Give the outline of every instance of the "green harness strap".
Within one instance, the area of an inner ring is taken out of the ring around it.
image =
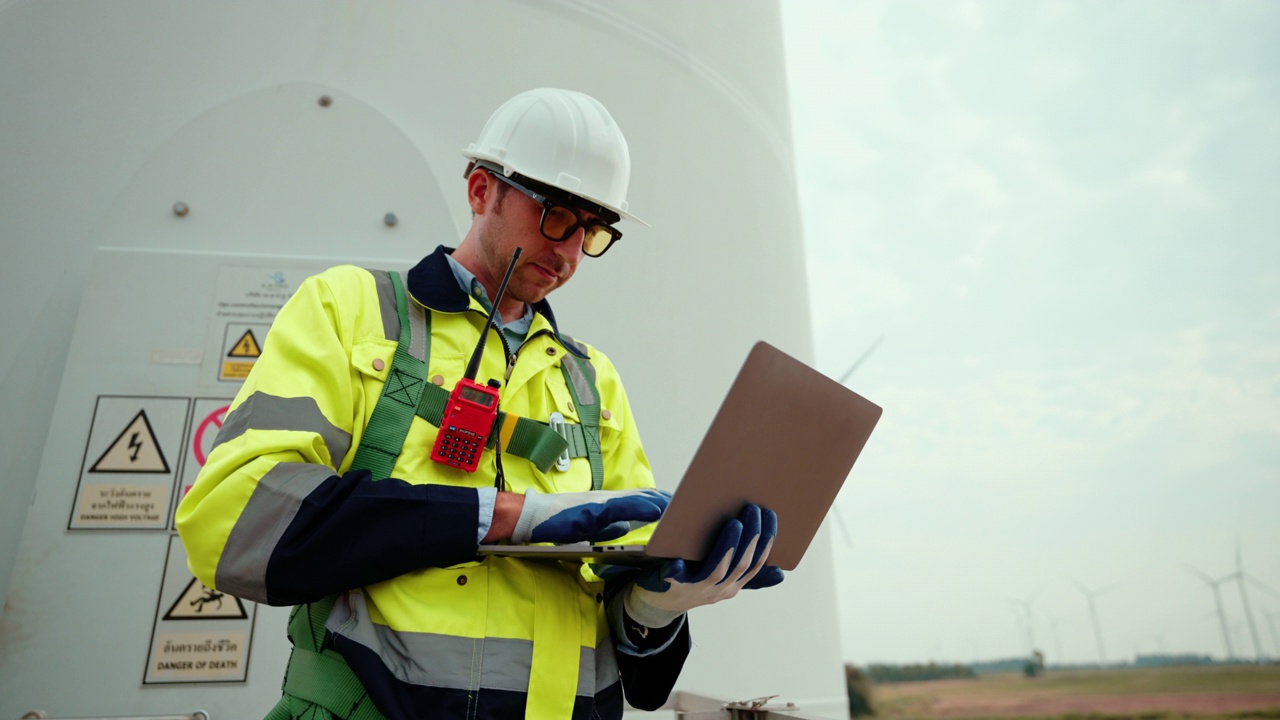
[[[326,621],[336,602],[338,596],[329,596],[317,602],[292,608],[287,634],[293,645],[282,687],[283,697],[264,720],[387,720],[374,706],[363,686],[338,652],[324,646]]]
[[[436,387],[426,382],[430,332],[430,315],[425,313],[426,348],[422,358],[415,357],[410,348],[411,330],[405,294],[398,272],[389,272],[398,310],[400,326],[400,337],[382,394],[374,408],[353,462],[353,468],[368,469],[376,481],[389,477],[406,439],[412,420],[424,396],[424,387]]]
[[[565,452],[569,452],[569,457],[583,457],[586,453],[578,454],[573,453],[575,439],[570,439],[574,434],[581,436],[584,431],[582,427],[575,424],[566,426],[567,438],[544,423],[499,410],[495,424],[485,447],[496,448],[504,435],[508,424],[514,424],[509,438],[500,451],[527,459],[543,472],[548,472],[558,458]],[[433,384],[426,384],[416,414],[435,427],[439,427],[451,393]],[[579,446],[582,440],[577,440]]]
[[[337,600],[337,595],[293,608],[287,631],[293,646],[282,687],[283,697],[264,720],[387,720],[372,704],[362,684],[338,652],[325,646],[326,622]],[[400,323],[400,336],[388,378],[354,457],[352,469],[369,469],[374,480],[389,478],[416,414],[438,428],[450,393],[425,381],[430,348],[430,316],[426,312],[424,354],[420,359],[411,352],[411,326],[406,295],[398,273],[391,271],[390,276]],[[561,366],[582,423],[566,425],[564,436],[539,421],[500,412],[487,447],[496,447],[509,422],[515,423],[501,451],[527,458],[545,473],[562,454],[589,459],[594,489],[601,489],[604,475],[599,430],[600,408],[594,369],[588,360],[567,352]]]
[[[602,489],[604,475],[599,426],[601,412],[594,368],[588,360],[567,352],[561,365],[569,389],[578,412],[580,425],[568,426],[579,428],[580,432],[575,437],[570,449],[570,457],[586,456],[590,462],[593,490]]]

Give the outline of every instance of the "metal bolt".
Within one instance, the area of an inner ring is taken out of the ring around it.
[[[185,203],[180,201],[173,204],[173,213],[179,217],[183,217],[187,216],[189,212],[189,206]]]
[[[327,95],[324,95],[319,98],[319,105],[326,108],[331,106],[333,101],[331,97]]]
[[[389,227],[395,227],[398,223],[398,218],[393,212],[389,212],[384,215],[384,223]]]

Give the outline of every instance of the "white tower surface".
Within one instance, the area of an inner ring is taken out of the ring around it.
[[[774,2],[616,2],[491,0],[477,3],[407,2],[0,2],[0,294],[5,312],[0,315],[0,478],[6,500],[0,507],[0,718],[43,709],[50,717],[160,715],[206,709],[214,719],[261,717],[278,696],[287,647],[284,609],[258,607],[246,679],[237,682],[171,685],[142,683],[171,530],[68,529],[95,398],[105,395],[174,395],[170,382],[200,361],[201,345],[184,335],[182,301],[158,294],[163,287],[211,288],[214,279],[197,276],[136,284],[124,298],[102,271],[126,256],[96,251],[103,246],[179,264],[183,257],[287,256],[306,268],[344,261],[414,261],[439,244],[456,244],[468,224],[460,153],[502,100],[533,86],[579,89],[603,101],[626,133],[634,162],[629,207],[652,226],[627,225],[623,242],[602,260],[587,259],[571,284],[551,298],[563,329],[605,350],[622,372],[660,486],[672,490],[749,347],[760,338],[812,362],[812,345],[778,5]],[[691,614],[695,646],[677,688],[736,701],[775,694],[809,714],[847,716],[829,539],[825,530],[784,584]],[[139,350],[137,363],[114,359],[95,368],[93,345],[133,331],[144,316],[172,338]]]

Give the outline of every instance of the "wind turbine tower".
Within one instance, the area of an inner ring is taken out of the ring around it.
[[[1064,655],[1059,632],[1059,621],[1052,613],[1045,611],[1049,621],[1050,627],[1055,646],[1055,650],[1057,654],[1056,658],[1056,662],[1060,663],[1064,662]]]
[[[1276,652],[1276,656],[1280,658],[1280,633],[1277,633],[1277,629],[1274,621],[1277,616],[1280,616],[1280,612],[1267,612],[1265,616],[1267,620],[1274,648]]]
[[[1241,548],[1238,536],[1235,545],[1236,569],[1235,578],[1238,586],[1255,653],[1255,657],[1259,660],[1264,659],[1258,633],[1246,590],[1246,581],[1247,577],[1243,568]]]

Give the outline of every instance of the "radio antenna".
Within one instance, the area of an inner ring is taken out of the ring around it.
[[[492,302],[492,308],[485,326],[482,331],[477,345],[466,369],[464,377],[474,382],[477,375],[479,366],[484,350],[488,334],[494,323],[494,319],[498,312],[499,305],[503,298],[509,280],[517,261],[521,254],[523,248],[517,247],[514,252],[498,289],[496,298]]]

